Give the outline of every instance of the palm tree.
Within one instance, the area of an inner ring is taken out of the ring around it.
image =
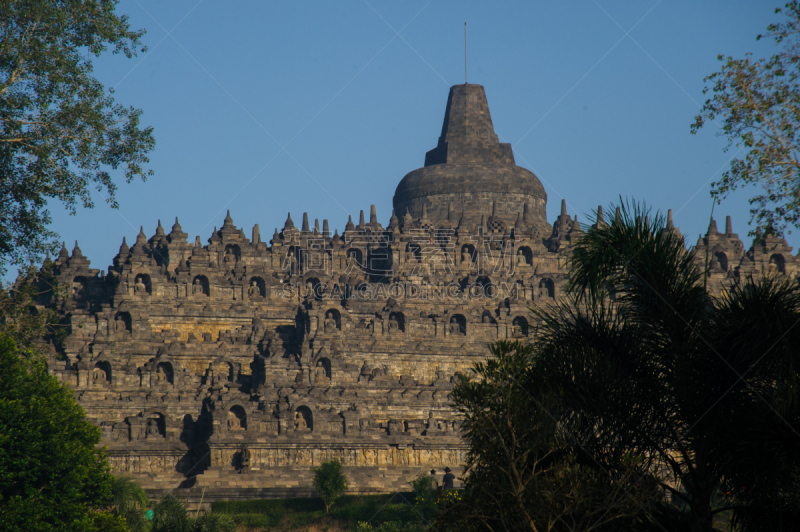
[[[112,486],[112,502],[113,512],[125,519],[129,532],[142,532],[147,531],[149,527],[145,517],[145,512],[149,503],[148,499],[143,489],[134,481],[131,476],[124,476],[115,477]]]
[[[746,530],[796,530],[800,519],[798,480],[800,466],[800,404],[798,396],[800,377],[800,292],[796,283],[769,277],[732,282],[724,297],[713,297],[705,288],[704,277],[677,231],[668,228],[663,217],[641,205],[622,202],[614,217],[598,221],[575,246],[569,268],[568,297],[558,304],[537,313],[542,323],[530,378],[524,385],[532,390],[546,387],[557,390],[565,412],[558,419],[588,456],[611,471],[632,454],[643,458],[643,471],[659,475],[666,494],[679,505],[663,508],[655,520],[671,519],[675,528],[694,531],[712,530],[716,514],[732,510],[734,522]]]

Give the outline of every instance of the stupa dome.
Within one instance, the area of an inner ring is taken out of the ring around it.
[[[421,218],[425,205],[427,218],[433,223],[456,225],[462,217],[466,225],[477,225],[482,216],[492,215],[512,227],[520,215],[524,216],[526,225],[538,227],[540,234],[549,234],[551,227],[547,222],[546,211],[547,195],[539,179],[530,171],[516,165],[510,143],[500,143],[494,130],[483,85],[462,84],[450,88],[441,135],[436,148],[427,152],[424,166],[407,174],[398,185],[393,199],[394,209],[400,216],[408,210],[413,218]]]

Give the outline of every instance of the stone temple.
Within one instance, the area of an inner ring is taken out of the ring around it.
[[[53,264],[63,291],[42,303],[56,308],[69,328],[69,337],[51,350],[50,371],[74,388],[80,404],[101,430],[114,472],[131,474],[153,494],[174,489],[192,501],[310,495],[312,468],[327,460],[341,460],[354,492],[383,492],[408,489],[407,482],[420,473],[449,466],[458,474],[466,452],[456,413],[448,404],[455,378],[488,355],[487,344],[500,339],[526,339],[531,333],[530,308],[557,299],[564,287],[566,258],[583,231],[562,202],[561,212],[548,223],[545,189],[533,173],[516,165],[510,144],[501,144],[495,134],[483,86],[471,84],[451,87],[438,144],[426,154],[424,166],[407,174],[396,188],[393,213],[384,227],[373,205],[367,218],[347,222],[341,235],[303,214],[298,228],[290,215],[269,239],[263,239],[257,224],[248,237],[228,215],[204,245],[198,235],[192,242],[176,220],[169,233],[159,223],[150,238],[142,230],[132,245],[124,241],[106,272],[92,269],[76,244],[71,254],[64,247]],[[799,261],[783,239],[767,237],[747,251],[728,220],[722,233],[714,221],[693,249],[698,260],[710,257],[709,281],[717,291],[731,278],[769,273],[797,277]]]

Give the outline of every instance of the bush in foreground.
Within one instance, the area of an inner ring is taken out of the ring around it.
[[[314,475],[313,484],[325,504],[326,513],[330,511],[330,508],[334,503],[348,488],[348,482],[346,477],[341,470],[341,464],[337,461],[323,462],[320,467],[313,469]]]
[[[99,509],[111,506],[113,477],[102,452],[96,447],[101,437],[99,429],[92,425],[74,398],[72,391],[48,373],[45,361],[39,358],[27,359],[20,356],[16,344],[5,336],[0,335],[0,451],[0,530],[61,531],[124,530],[124,520]]]

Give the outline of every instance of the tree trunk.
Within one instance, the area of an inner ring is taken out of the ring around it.
[[[690,523],[690,530],[693,532],[706,532],[713,531],[713,518],[711,506],[711,500],[714,492],[713,488],[702,486],[696,486],[696,490],[692,494],[692,500],[691,511],[689,515]]]

